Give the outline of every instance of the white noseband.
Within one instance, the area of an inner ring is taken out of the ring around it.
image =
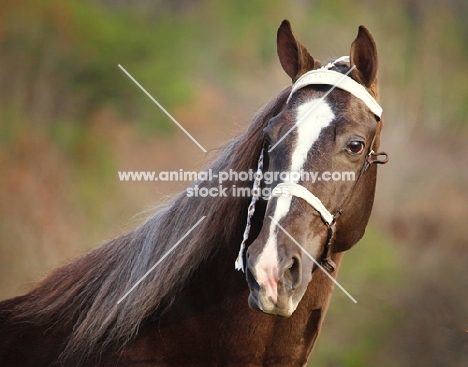
[[[273,191],[274,191],[278,188],[282,189],[280,195],[288,195],[297,197],[301,198],[311,205],[321,216],[328,226],[333,222],[333,216],[326,208],[322,203],[318,197],[311,193],[308,189],[301,185],[294,183],[279,183]]]

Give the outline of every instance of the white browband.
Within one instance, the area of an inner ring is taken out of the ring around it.
[[[349,56],[342,56],[333,63],[328,64],[319,69],[310,71],[301,76],[293,85],[292,89],[287,101],[288,102],[293,94],[298,90],[309,85],[330,85],[348,92],[362,100],[375,115],[380,119],[382,114],[382,108],[370,93],[360,84],[355,81],[350,77],[338,72],[328,69],[335,65],[335,63],[340,61],[349,62]]]
[[[295,183],[279,183],[276,187],[272,192],[278,188],[285,189],[288,191],[281,190],[281,194],[289,194],[289,195],[301,198],[311,205],[321,216],[328,226],[333,222],[333,216],[325,207],[318,197],[314,195],[305,187]]]

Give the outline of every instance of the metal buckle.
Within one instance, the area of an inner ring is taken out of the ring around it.
[[[387,153],[385,152],[374,152],[372,149],[368,154],[366,158],[366,161],[370,164],[375,164],[373,163],[381,164],[385,164],[388,162],[389,158]]]

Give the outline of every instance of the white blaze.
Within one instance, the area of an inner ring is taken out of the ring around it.
[[[291,160],[291,165],[288,172],[300,172],[306,162],[308,153],[313,145],[318,139],[323,128],[329,126],[335,116],[327,102],[323,101],[319,102],[320,99],[314,99],[304,103],[297,108],[296,124],[299,123],[296,127],[297,138]],[[268,238],[255,266],[256,279],[259,284],[265,286],[268,294],[276,304],[277,290],[271,288],[272,278],[277,279],[278,275],[278,262],[277,239],[275,232],[275,222],[271,220]],[[278,222],[289,212],[292,196],[279,196],[276,202],[276,206],[273,218]],[[297,183],[298,179],[291,182]]]
[[[292,157],[290,172],[297,172],[301,170],[307,158],[308,153],[313,145],[319,137],[322,129],[330,125],[335,116],[328,103],[319,99],[313,99],[299,106],[297,110],[297,120],[300,124],[296,126],[297,134],[296,145]]]

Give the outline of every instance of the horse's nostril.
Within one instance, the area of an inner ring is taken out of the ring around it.
[[[292,262],[288,270],[289,270],[291,277],[291,286],[293,290],[295,288],[300,284],[301,280],[301,266],[300,259],[296,257],[292,257]]]
[[[292,262],[289,268],[291,269],[295,269],[299,266],[298,265],[299,262],[297,258],[293,257],[292,260]]]

